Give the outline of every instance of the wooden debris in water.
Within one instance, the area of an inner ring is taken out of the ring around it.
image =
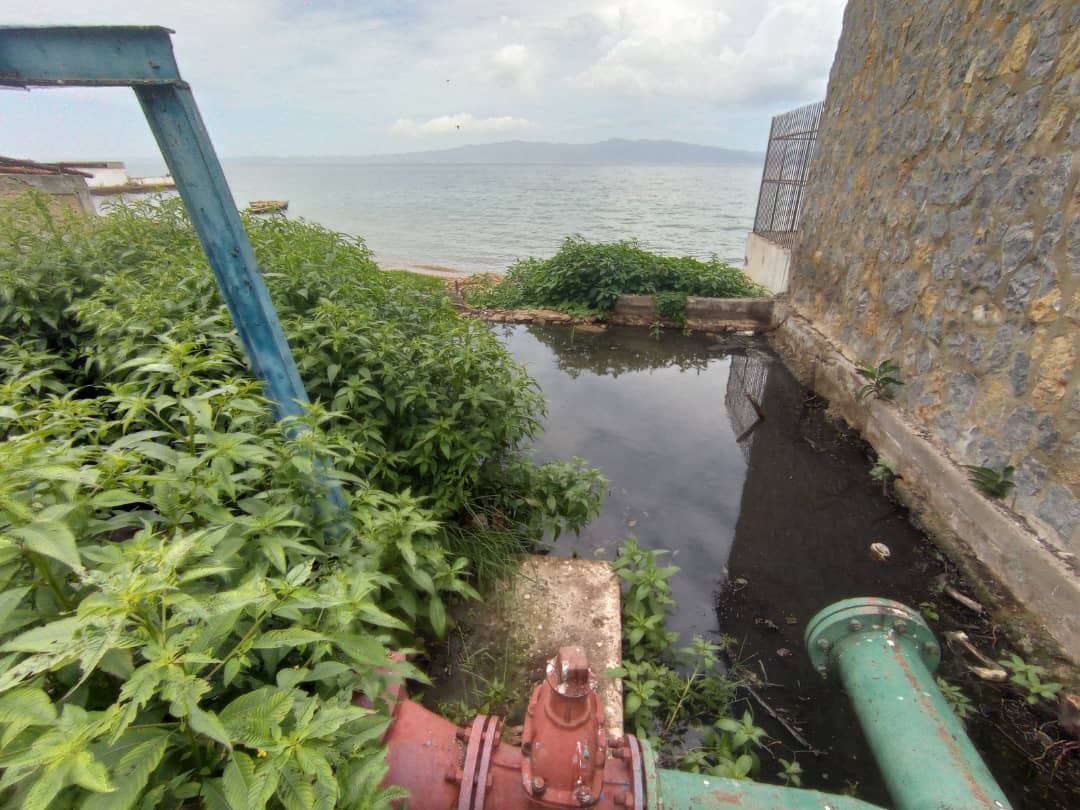
[[[966,596],[958,591],[951,585],[946,584],[943,589],[943,592],[958,603],[979,614],[985,614],[985,609],[981,604],[972,598]]]
[[[249,203],[248,211],[255,214],[272,213],[286,210],[288,207],[288,200],[254,200]]]
[[[993,682],[1004,682],[1008,677],[1008,673],[976,648],[970,641],[965,631],[947,631],[942,635],[950,645],[959,644],[963,649],[976,658],[986,666],[979,666],[964,662],[969,670],[982,680]]]

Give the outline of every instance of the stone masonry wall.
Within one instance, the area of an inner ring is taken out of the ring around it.
[[[906,385],[897,392],[896,403],[959,463],[1016,467],[1016,509],[1048,543],[1080,555],[1080,386],[1076,367],[1080,347],[1080,3],[1075,0],[850,0],[831,76],[817,154],[807,192],[801,238],[792,260],[790,302],[857,364],[874,365],[889,357],[899,362]]]
[[[36,175],[0,174],[0,198],[22,196],[30,188],[36,188],[46,194],[47,203],[55,214],[69,209],[79,213],[94,213],[94,206],[84,179],[78,176],[64,175]]]

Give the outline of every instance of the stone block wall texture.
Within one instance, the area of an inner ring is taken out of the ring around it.
[[[64,175],[34,175],[0,174],[0,197],[20,197],[31,188],[36,188],[46,194],[47,203],[54,213],[70,210],[80,213],[94,213],[94,206],[84,179],[78,176]]]
[[[801,237],[792,260],[790,301],[856,363],[869,366],[891,357],[899,363],[906,384],[896,395],[896,403],[960,464],[1016,467],[1016,508],[1048,543],[1080,555],[1080,386],[1077,371],[1080,341],[1080,7],[1078,0],[850,0],[830,80],[818,151],[807,192]]]

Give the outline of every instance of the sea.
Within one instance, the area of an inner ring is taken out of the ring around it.
[[[222,164],[237,205],[243,209],[251,200],[288,200],[287,216],[301,218],[364,239],[382,267],[411,269],[446,268],[467,273],[502,272],[520,257],[550,257],[567,236],[579,234],[593,241],[635,240],[653,252],[706,259],[712,256],[743,267],[745,239],[752,226],[761,173],[760,166],[689,165],[414,164],[295,159],[225,159]],[[128,160],[130,174],[153,176],[164,171],[161,162]]]

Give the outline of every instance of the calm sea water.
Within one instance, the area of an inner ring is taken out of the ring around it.
[[[288,199],[288,216],[306,218],[333,229],[364,238],[383,266],[439,265],[472,272],[500,272],[519,257],[552,255],[566,235],[579,233],[592,240],[638,239],[648,249],[667,254],[707,258],[714,253],[722,259],[742,267],[746,235],[751,228],[762,169],[752,166],[682,165],[675,166],[557,165],[404,165],[292,160],[224,160],[225,171],[236,201],[242,208],[253,199]],[[152,174],[162,169],[152,163],[128,161],[132,174]]]

